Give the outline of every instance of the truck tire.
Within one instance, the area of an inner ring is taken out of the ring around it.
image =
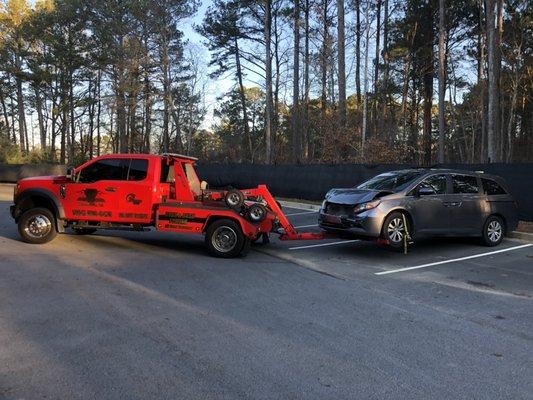
[[[24,212],[18,222],[18,230],[21,237],[24,242],[34,244],[43,244],[49,242],[55,238],[57,234],[56,219],[53,213],[49,209],[43,208],[34,208]]]
[[[216,257],[225,258],[232,258],[238,256],[249,248],[250,243],[249,239],[245,237],[239,224],[230,219],[221,219],[212,223],[206,230],[205,241],[207,247],[210,254]]]
[[[225,196],[225,202],[228,207],[235,209],[239,209],[243,206],[245,199],[244,195],[241,191],[236,189],[232,189],[227,192]]]
[[[268,210],[261,204],[254,204],[248,209],[247,213],[247,217],[250,222],[255,223],[259,223],[263,221],[264,221],[267,216]]]

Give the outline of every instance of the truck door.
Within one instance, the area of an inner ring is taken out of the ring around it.
[[[107,158],[100,159],[86,166],[77,172],[77,177],[76,182],[70,182],[63,185],[60,190],[60,196],[65,212],[66,218],[70,220],[91,221],[116,221],[118,218],[118,186],[124,178],[127,170],[127,160],[118,158]]]
[[[133,158],[128,160],[128,165],[126,178],[118,187],[118,221],[124,223],[132,223],[147,224],[152,221],[152,209],[153,189],[155,184],[154,180],[149,174],[149,160]]]

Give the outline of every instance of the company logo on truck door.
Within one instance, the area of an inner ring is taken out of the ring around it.
[[[126,201],[133,204],[134,205],[138,205],[142,203],[142,200],[137,199],[135,194],[133,193],[129,193],[126,197]]]
[[[83,205],[96,206],[103,206],[105,202],[105,199],[97,196],[104,193],[101,192],[97,189],[91,189],[89,188],[82,191],[78,192],[84,194],[76,200],[81,203],[86,203]]]

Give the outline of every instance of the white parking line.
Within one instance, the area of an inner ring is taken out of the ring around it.
[[[296,226],[293,228],[297,229],[304,228],[316,227],[319,225],[317,224],[310,224],[312,225],[308,225]]]
[[[289,248],[289,250],[297,250],[310,248],[321,247],[330,246],[334,245],[351,243],[361,241],[359,240],[346,240],[342,241],[334,242],[319,244],[305,246],[301,246]]]
[[[301,212],[297,213],[285,214],[286,217],[301,215],[310,214],[317,214],[317,211],[308,211],[306,212]]]
[[[464,257],[448,260],[429,263],[417,266],[402,268],[394,270],[384,271],[375,273],[375,275],[384,275],[413,270],[425,268],[438,265],[445,264],[466,260],[483,257],[495,254],[497,254],[533,246],[533,244],[526,244],[503,249]]]

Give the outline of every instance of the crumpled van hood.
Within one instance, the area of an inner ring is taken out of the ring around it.
[[[333,189],[328,192],[325,199],[329,202],[340,204],[353,205],[368,202],[386,195],[393,194],[393,192],[389,191],[372,190],[364,189],[350,188],[345,189]]]

